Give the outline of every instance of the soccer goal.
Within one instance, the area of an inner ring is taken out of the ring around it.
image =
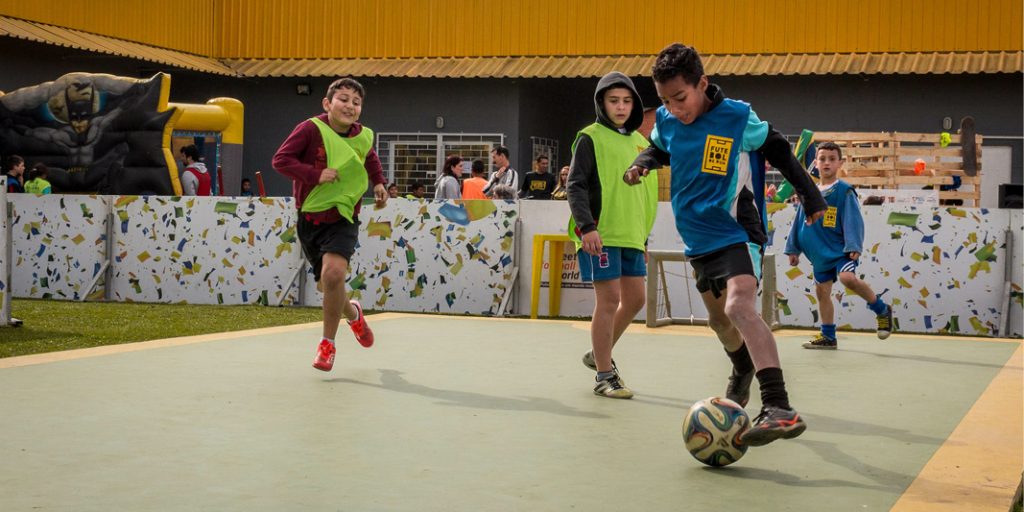
[[[695,285],[692,268],[682,251],[649,250],[647,266],[647,297],[646,324],[649,328],[667,325],[707,325],[706,311]],[[775,254],[769,253],[764,255],[761,288],[761,315],[768,326],[774,330],[778,325],[776,314],[776,289]]]

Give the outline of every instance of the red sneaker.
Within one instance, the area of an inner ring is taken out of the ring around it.
[[[357,319],[348,323],[358,342],[364,347],[368,348],[372,346],[374,342],[374,337],[373,333],[365,319],[360,303],[356,300],[350,300],[351,304],[356,308],[358,315]]]
[[[316,357],[312,367],[325,372],[332,370],[336,352],[335,346],[324,338],[320,343],[318,348]]]

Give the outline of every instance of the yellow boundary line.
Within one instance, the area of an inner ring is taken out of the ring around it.
[[[928,462],[891,510],[902,512],[986,510],[1004,512],[1009,509],[1024,469],[1024,416],[1022,410],[1024,391],[1022,384],[1022,346],[1018,348],[950,435]]]

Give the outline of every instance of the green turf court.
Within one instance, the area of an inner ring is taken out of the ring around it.
[[[160,341],[0,360],[0,510],[160,510],[529,511],[604,510],[653,511],[706,510],[1007,510],[1021,473],[1021,341],[992,341],[895,335],[884,343],[866,334],[841,334],[839,352],[800,349],[808,333],[779,333],[779,346],[792,401],[810,425],[802,437],[752,449],[735,465],[719,469],[704,468],[684,450],[679,429],[683,413],[694,401],[724,392],[729,362],[708,328],[631,328],[615,352],[623,377],[638,396],[629,402],[596,397],[591,392],[593,375],[578,360],[589,347],[587,323],[389,314],[370,317],[378,344],[369,350],[342,336],[334,372],[324,374],[311,368],[319,324]],[[985,459],[987,469],[970,470],[964,451]],[[930,471],[947,453],[957,469]],[[989,389],[1008,378],[1010,392]],[[755,415],[760,404],[755,397],[746,410]]]

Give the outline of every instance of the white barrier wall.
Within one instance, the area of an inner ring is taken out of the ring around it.
[[[108,256],[104,253],[106,207],[114,213],[111,292],[115,300],[220,304],[293,304],[299,299],[298,284],[290,282],[301,270],[302,260],[294,229],[295,213],[291,199],[48,196],[14,196],[13,284],[4,286],[18,297],[80,298]],[[513,277],[513,265],[520,267],[512,313],[530,313],[531,244],[534,233],[565,233],[569,207],[563,201],[461,202],[412,201],[392,200],[385,209],[365,208],[361,213],[362,228],[349,282],[355,296],[375,310],[495,314]],[[1017,234],[1016,249],[1024,237],[1020,210],[921,208],[888,205],[865,208],[866,242],[859,273],[894,306],[900,329],[907,332],[945,332],[990,336],[1000,334],[1006,254],[1005,230]],[[791,206],[777,205],[770,216],[778,279],[781,324],[814,327],[816,306],[809,263],[791,269],[782,253],[794,211]],[[706,315],[680,264],[673,264],[668,286],[675,316]],[[874,321],[862,300],[835,286],[837,323],[859,329],[873,329]],[[662,202],[650,243],[652,249],[681,250],[669,204]],[[1021,251],[1013,258],[1010,336],[1022,335]],[[564,288],[561,316],[588,316],[592,310],[592,289]],[[304,304],[318,305],[320,297],[311,278],[306,281]],[[547,315],[547,288],[541,290],[540,314]],[[517,220],[522,220],[518,245],[513,235]]]
[[[866,228],[865,251],[858,273],[893,306],[899,329],[909,332],[954,333],[987,336],[1022,336],[1021,243],[1024,239],[1021,210],[964,208],[917,208],[910,206],[884,205],[863,208]],[[810,265],[804,257],[797,268],[790,267],[783,251],[795,210],[791,205],[774,205],[769,218],[772,243],[767,252],[775,253],[779,305],[778,318],[782,325],[812,327],[817,325],[817,307]],[[539,233],[565,233],[569,205],[555,201],[526,201],[522,202],[523,234],[520,253],[521,271],[518,289],[517,313],[529,314],[533,235]],[[667,263],[669,291],[674,317],[706,317],[706,312],[690,281],[683,280],[681,263]],[[863,300],[837,283],[833,289],[837,324],[844,328],[874,330],[875,319]],[[649,246],[653,249],[682,250],[669,203],[661,203]],[[1014,270],[1009,333],[1000,333],[1006,248],[1004,231],[1012,227],[1016,238],[1012,266]],[[588,317],[593,309],[593,290],[567,288],[562,291],[561,316]],[[548,288],[541,289],[539,314],[548,315]],[[644,319],[642,310],[637,319]]]
[[[107,211],[113,214],[110,296],[117,301],[208,304],[295,304],[299,297],[298,271],[307,272],[304,304],[319,306],[321,299],[308,266],[304,267],[296,233],[294,204],[291,198],[124,196],[93,197],[61,195],[39,196],[20,194],[13,197],[15,212],[15,296],[78,300],[101,270],[106,254]],[[518,216],[518,204],[504,201],[436,202],[398,199],[382,209],[363,208],[360,216],[362,227],[349,281],[353,296],[364,301],[367,308],[396,311],[430,311],[452,313],[495,314],[512,281],[514,232]],[[103,279],[88,298],[103,298]]]
[[[106,258],[106,219],[110,198],[101,196],[8,194],[12,217],[13,256],[12,287],[15,297],[80,300],[101,270]],[[103,290],[100,285],[90,298],[103,299]]]
[[[1010,226],[1011,210],[928,208],[909,206],[869,206],[862,209],[866,228],[863,254],[856,273],[893,307],[898,329],[909,332],[941,332],[987,336],[1000,335],[1001,305],[1005,279],[1006,231]],[[817,326],[817,302],[810,263],[802,256],[798,267],[790,267],[783,252],[795,211],[794,207],[785,207],[770,215],[770,231],[773,227],[772,251],[778,253],[779,322],[784,325]],[[836,321],[838,328],[875,329],[875,319],[864,300],[838,283],[833,286],[836,308]],[[1015,335],[1022,333],[1018,322]]]
[[[513,279],[513,236],[519,208],[513,201],[472,201],[460,202],[393,199],[382,209],[364,206],[360,214],[361,225],[359,245],[353,258],[349,282],[351,295],[369,309],[393,311],[458,313],[495,315]],[[321,300],[310,271],[306,283],[306,297],[316,297],[311,302],[319,304]]]
[[[114,261],[111,287],[114,300],[123,301],[207,304],[278,304],[301,262],[301,255],[295,231],[295,210],[291,198],[119,196],[113,199],[114,227]],[[293,287],[283,303],[293,303],[298,295]]]

